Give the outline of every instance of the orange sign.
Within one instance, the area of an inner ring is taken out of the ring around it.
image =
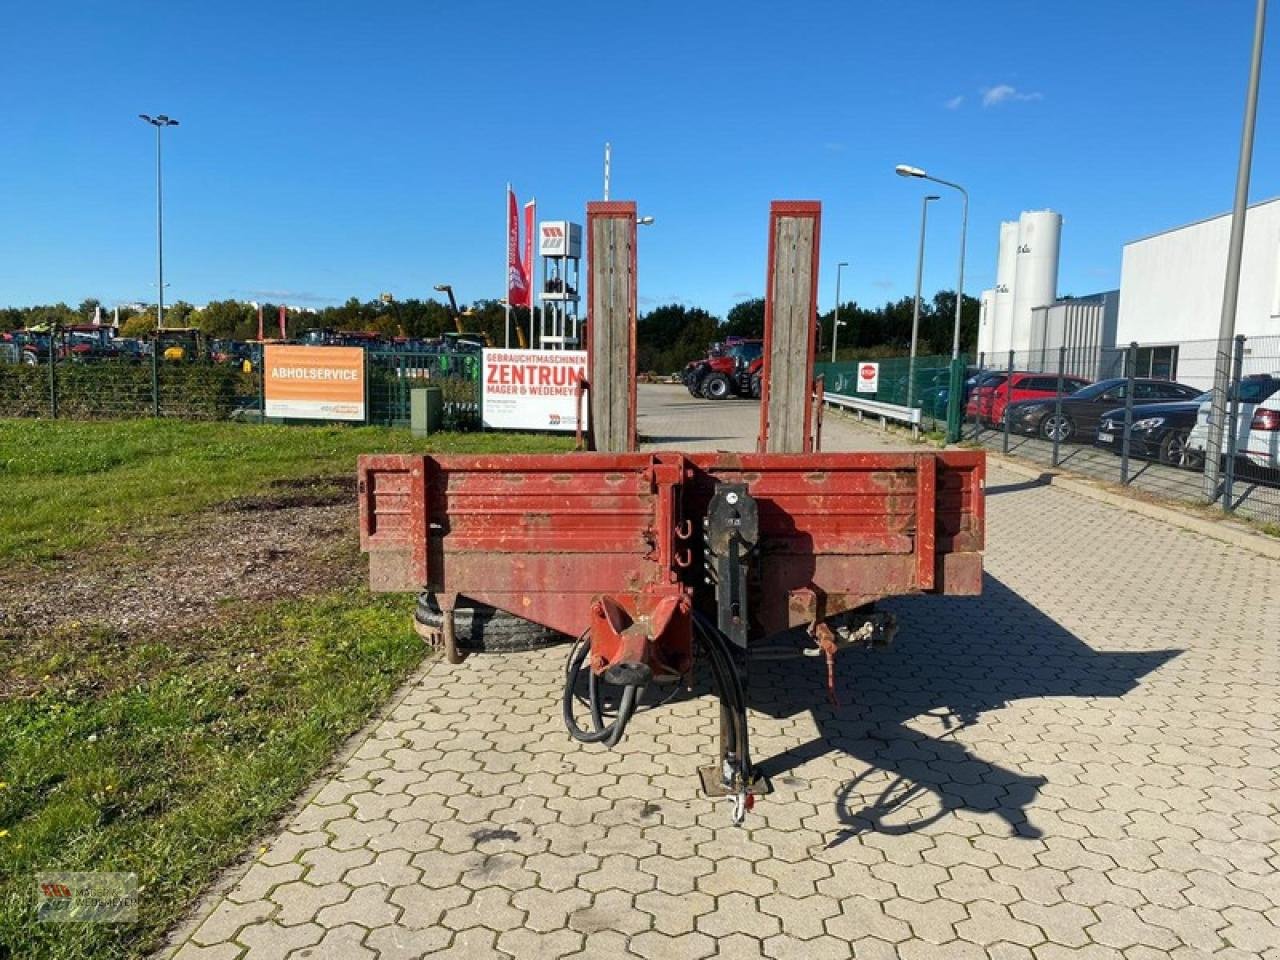
[[[365,363],[363,347],[265,345],[264,382],[265,417],[365,421]]]

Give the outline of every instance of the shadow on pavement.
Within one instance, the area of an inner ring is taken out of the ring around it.
[[[881,605],[899,617],[898,640],[889,649],[847,652],[837,660],[837,709],[827,703],[823,662],[785,661],[754,668],[750,696],[751,708],[779,718],[810,711],[822,736],[774,756],[754,758],[766,776],[783,781],[806,761],[840,751],[871,768],[841,785],[836,795],[837,811],[844,828],[830,841],[833,846],[865,832],[899,834],[917,831],[959,809],[999,815],[1018,836],[1037,837],[1040,833],[1025,813],[1046,781],[990,763],[952,736],[1010,701],[1038,697],[1120,697],[1133,689],[1143,677],[1177,656],[1180,651],[1114,652],[1095,650],[989,574],[980,598],[929,597],[891,601]],[[947,732],[934,737],[906,725],[924,714],[940,719]],[[929,800],[930,813],[904,821],[903,815],[918,800]]]
[[[1053,475],[1049,473],[1042,473],[1037,477],[1023,482],[991,486],[985,487],[985,495],[990,496],[1000,494],[1018,492],[1051,485]]]

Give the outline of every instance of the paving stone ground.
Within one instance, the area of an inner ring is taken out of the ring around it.
[[[776,786],[740,829],[730,826],[727,804],[700,797],[694,769],[712,755],[717,720],[711,697],[688,698],[637,716],[617,751],[581,746],[564,734],[557,710],[564,651],[431,664],[224,896],[214,897],[170,951],[179,960],[466,958],[841,958],[1101,960],[1280,958],[1280,564],[1115,507],[995,471],[989,474],[987,578],[981,599],[904,598],[884,604],[900,618],[899,640],[889,650],[849,655],[841,664],[838,708],[827,704],[817,664],[793,663],[757,670],[752,681],[754,751]],[[642,433],[659,438],[701,433],[727,448],[754,436],[756,407],[746,402],[684,406],[684,393],[652,387],[643,392]],[[884,442],[872,429],[829,420],[825,448],[863,448]]]

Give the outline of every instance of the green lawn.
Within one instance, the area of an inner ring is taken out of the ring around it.
[[[409,627],[413,597],[376,597],[359,588],[262,607],[212,625],[184,627],[159,637],[128,637],[77,625],[50,632],[0,632],[0,691],[13,691],[0,705],[0,960],[140,957],[146,954],[213,878],[280,814],[333,754],[420,662],[425,648]],[[137,421],[101,424],[0,422],[0,468],[6,502],[0,518],[0,558],[38,561],[86,549],[110,555],[113,534],[125,528],[168,524],[180,536],[179,516],[264,488],[273,480],[352,472],[357,452],[425,449],[459,451],[565,449],[564,439],[481,434],[414,440],[405,431]],[[46,870],[134,871],[141,888],[137,924],[46,924],[34,922],[34,873]]]
[[[96,545],[121,529],[162,526],[236,495],[256,491],[274,479],[353,474],[356,455],[363,452],[404,452],[426,450],[441,452],[540,452],[570,449],[569,438],[488,433],[440,434],[427,439],[414,439],[407,430],[375,427],[299,427],[155,420],[99,422],[0,420],[0,489],[4,494],[0,515],[0,561],[44,561],[68,551]]]

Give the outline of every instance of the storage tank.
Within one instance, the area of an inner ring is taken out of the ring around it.
[[[990,341],[990,352],[1006,352],[1010,347],[1019,228],[1019,221],[1003,221],[1000,226],[996,284],[994,291],[992,334]]]
[[[979,355],[992,356],[992,339],[994,331],[995,289],[982,290],[980,297],[980,304],[979,327],[977,342],[977,350]]]
[[[1016,263],[1014,282],[1010,348],[1023,354],[1032,348],[1032,309],[1054,303],[1056,295],[1062,216],[1051,210],[1022,212],[1019,222]]]

